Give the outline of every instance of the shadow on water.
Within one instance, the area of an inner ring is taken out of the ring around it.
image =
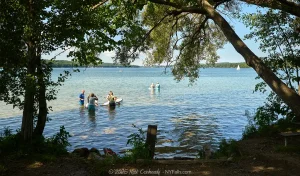
[[[84,117],[85,115],[85,107],[84,106],[80,106],[79,109],[79,111],[80,117]]]
[[[169,120],[171,120],[170,125],[175,127],[169,131],[159,130],[160,136],[158,136],[158,141],[157,154],[161,154],[164,156],[168,156],[167,152],[171,156],[175,154],[184,156],[193,155],[197,155],[198,151],[202,149],[204,145],[209,145],[212,149],[216,149],[218,146],[218,138],[222,138],[218,134],[218,126],[216,122],[216,119],[211,116],[207,116],[194,113],[189,115],[173,117]]]
[[[95,110],[88,110],[88,115],[89,119],[91,122],[95,122],[95,119],[96,115]]]
[[[150,96],[151,98],[155,98],[160,96],[160,89],[150,89]]]
[[[88,110],[88,118],[91,123],[90,122],[90,127],[92,127],[94,129],[96,126],[96,114],[95,110]]]

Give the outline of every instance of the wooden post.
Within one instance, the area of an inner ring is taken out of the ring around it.
[[[147,135],[146,142],[146,146],[148,147],[149,151],[150,158],[153,159],[155,150],[155,146],[157,133],[157,125],[148,125]]]
[[[285,148],[287,145],[287,137],[285,137]]]

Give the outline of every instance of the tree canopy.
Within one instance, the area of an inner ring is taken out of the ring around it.
[[[98,0],[82,1],[78,1],[68,0],[64,1],[50,0],[41,1],[37,0],[5,0],[0,2],[0,66],[2,69],[0,72],[1,81],[0,86],[0,100],[18,107],[23,110],[21,133],[25,141],[31,141],[33,133],[40,136],[43,132],[48,113],[47,100],[52,100],[56,98],[57,86],[61,85],[70,73],[66,71],[64,76],[62,74],[56,83],[51,80],[51,75],[52,67],[51,62],[46,62],[42,59],[42,55],[50,54],[52,51],[60,50],[68,52],[68,56],[72,57],[72,61],[80,66],[101,63],[101,59],[98,57],[99,53],[109,50],[113,50],[115,46],[129,41],[125,41],[126,36],[130,35],[132,30],[143,31],[140,27],[139,20],[134,20],[135,13],[128,13],[129,8],[124,12],[124,4],[117,1],[103,5],[106,1],[100,2]],[[122,36],[118,41],[115,36]],[[129,18],[133,20],[125,20]]]
[[[296,115],[298,120],[300,120],[300,97],[296,91],[283,82],[263,60],[253,53],[238,35],[226,19],[237,17],[243,13],[241,7],[242,3],[250,4],[277,10],[288,14],[295,17],[299,17],[300,15],[296,9],[300,7],[300,0],[287,1],[289,0],[264,0],[260,1],[252,0],[246,0],[242,1],[236,0],[193,0],[189,1],[179,0],[168,1],[163,0],[131,1],[133,3],[142,3],[145,8],[136,10],[142,20],[142,24],[148,31],[145,35],[148,42],[149,51],[146,63],[150,64],[153,63],[171,62],[174,64],[172,71],[176,79],[180,80],[185,76],[189,77],[190,81],[194,81],[198,76],[200,66],[199,61],[205,59],[208,63],[215,62],[218,58],[216,51],[223,46],[226,41],[230,42],[238,53],[242,55],[248,65],[254,69],[257,73],[265,82],[293,111]],[[125,54],[120,54],[128,57],[117,57],[121,62],[125,62],[124,60],[135,59],[125,52],[136,51],[137,44],[131,46],[127,46],[126,50],[121,51]],[[299,31],[299,26],[293,30]]]

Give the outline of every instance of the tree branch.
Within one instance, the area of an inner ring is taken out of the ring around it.
[[[216,4],[214,6],[215,9],[220,5],[226,2],[232,1],[230,0],[223,0],[216,2]]]
[[[169,14],[167,14],[155,24],[154,25],[144,36],[145,37],[141,40],[140,44],[141,43],[142,45],[149,36],[154,29],[158,27],[165,18],[169,16]],[[131,56],[138,50],[138,46],[141,46],[139,45],[135,46],[132,47],[134,47],[133,50],[130,55]]]
[[[101,6],[109,0],[102,0],[102,1],[95,5],[91,8],[93,10]]]
[[[179,10],[174,10],[169,12],[172,13],[170,14],[177,15],[183,12],[198,13],[205,13],[205,12],[202,7],[197,6],[193,6],[189,7],[180,5],[176,3],[171,2],[162,0],[150,0],[148,1],[156,4],[166,5],[172,7]]]
[[[155,24],[145,35],[143,41],[143,43],[146,39],[154,29],[158,27],[165,18],[169,16],[169,14],[167,14]]]
[[[290,6],[294,6],[295,7],[300,5],[293,2],[285,0],[277,0],[279,1],[283,4]]]
[[[300,4],[295,3],[290,1],[284,0],[241,0],[239,1],[244,2],[246,3],[263,7],[266,7],[274,9],[281,10],[296,16],[300,17]]]
[[[176,3],[170,2],[171,1],[157,0],[149,0],[150,2],[158,4],[170,6],[175,8],[180,9],[182,6]]]

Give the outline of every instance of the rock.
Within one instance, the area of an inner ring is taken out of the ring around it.
[[[233,159],[233,157],[230,157],[226,160],[228,161],[232,161]]]
[[[107,148],[103,148],[104,154],[107,156],[116,156],[116,153],[113,151],[111,150],[113,149]]]
[[[90,152],[89,152],[88,148],[77,148],[79,149],[75,149],[72,153],[79,155],[78,156],[87,158],[88,157]]]
[[[90,151],[91,152],[98,154],[100,157],[101,155],[99,150],[95,148],[91,148]]]

